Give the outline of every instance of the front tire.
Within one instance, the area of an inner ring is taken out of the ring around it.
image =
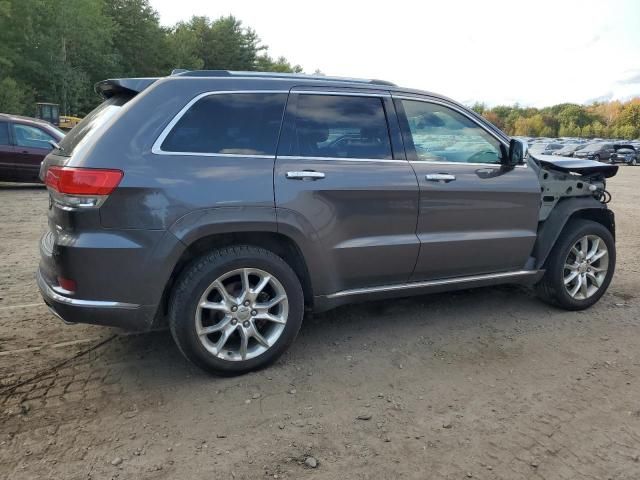
[[[236,246],[219,249],[197,259],[188,266],[178,280],[170,301],[169,312],[169,325],[173,337],[184,356],[199,367],[210,373],[227,376],[243,374],[266,366],[277,360],[294,341],[302,322],[304,311],[304,298],[300,281],[289,265],[281,258],[271,252],[261,248],[249,246]]]
[[[583,310],[595,304],[606,291],[611,281],[615,268],[616,255],[614,238],[609,230],[601,224],[592,221],[579,219],[570,221],[565,227],[557,241],[546,263],[544,277],[536,287],[538,295],[543,301],[567,310]]]

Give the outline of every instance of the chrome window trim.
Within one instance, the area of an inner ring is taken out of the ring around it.
[[[503,165],[500,163],[481,163],[463,162],[441,161],[417,160],[409,160],[409,163],[414,164],[427,164],[450,165],[470,165],[474,166],[495,167],[499,167]],[[521,165],[515,165],[515,168],[526,168],[526,163]]]
[[[313,94],[331,96],[352,96],[369,97],[386,98],[390,98],[393,96],[388,92],[372,93],[364,92],[355,92],[332,90],[296,90],[294,86],[290,93],[293,94],[311,95]]]
[[[407,160],[401,159],[383,159],[361,158],[328,157],[306,156],[302,156],[296,155],[292,156],[286,155],[279,155],[276,159],[291,160],[305,160],[320,161],[324,160],[331,161],[340,161],[363,162],[370,162],[393,163],[407,163]]]
[[[157,155],[190,156],[223,157],[232,158],[257,158],[274,159],[276,155],[252,154],[240,154],[205,152],[187,152],[165,151],[160,147],[173,128],[178,122],[194,104],[203,98],[214,95],[233,94],[255,94],[259,93],[276,94],[289,94],[289,90],[222,90],[220,91],[210,91],[199,94],[190,100],[172,119],[163,130],[152,146],[151,153]]]
[[[391,94],[392,98],[395,99],[415,101],[419,101],[425,103],[431,103],[443,106],[459,113],[471,121],[480,128],[500,142],[508,151],[509,145],[504,139],[481,124],[474,118],[462,109],[449,103],[435,99],[416,96],[402,95],[395,95]],[[410,163],[424,163],[437,164],[460,165],[500,166],[502,163],[474,163],[460,162],[440,161],[418,160],[410,160]],[[527,168],[526,162],[520,165],[515,165],[515,168]]]
[[[350,289],[337,292],[327,295],[327,298],[331,299],[372,293],[378,293],[408,289],[417,288],[429,287],[477,281],[508,278],[532,275],[540,273],[536,270],[520,270],[516,271],[477,275],[437,280],[433,280],[381,286]]]

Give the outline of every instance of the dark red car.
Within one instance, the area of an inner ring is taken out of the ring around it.
[[[53,147],[51,142],[58,143],[64,137],[64,133],[49,123],[32,118],[5,114],[0,114],[0,181],[17,182],[40,182],[38,176],[41,162]]]

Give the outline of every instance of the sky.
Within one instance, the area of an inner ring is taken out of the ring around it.
[[[213,18],[231,14],[256,31],[272,57],[284,56],[293,63],[301,65],[307,74],[318,69],[327,75],[386,79],[403,86],[440,93],[467,104],[481,101],[488,105],[507,104],[541,107],[565,102],[590,103],[596,100],[624,99],[640,95],[640,0],[539,0],[533,1],[503,0],[399,0],[383,2],[347,0],[298,1],[280,0],[151,0],[151,4],[159,12],[161,24],[169,26],[198,14]]]

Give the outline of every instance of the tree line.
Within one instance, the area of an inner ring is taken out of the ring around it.
[[[162,27],[157,13],[146,0],[0,0],[0,112],[33,115],[36,102],[60,103],[62,114],[83,116],[101,101],[93,91],[94,82],[108,78],[151,76],[165,76],[174,68],[197,69],[225,69],[254,71],[301,72],[302,68],[283,57],[273,58],[254,30],[231,15],[214,19],[198,15],[170,27]]]
[[[160,25],[158,14],[147,0],[0,0],[0,112],[33,115],[36,102],[60,103],[62,114],[83,116],[101,101],[93,91],[94,83],[105,78],[167,75],[174,68],[197,69],[223,69],[256,71],[301,72],[302,68],[283,57],[273,58],[255,31],[232,16],[211,19],[205,16],[197,16],[169,27]],[[616,137],[630,139],[640,137],[640,97],[626,102],[617,101],[596,103],[588,106],[567,103],[539,109],[517,106],[498,106],[489,108],[479,102],[472,107],[510,135],[535,136]]]
[[[510,135],[534,137],[567,137],[635,139],[640,137],[640,96],[626,101],[597,102],[590,105],[581,105],[569,103],[565,103],[543,108],[528,108],[517,106],[496,106],[488,109],[483,103],[476,103],[472,108],[501,129]]]

